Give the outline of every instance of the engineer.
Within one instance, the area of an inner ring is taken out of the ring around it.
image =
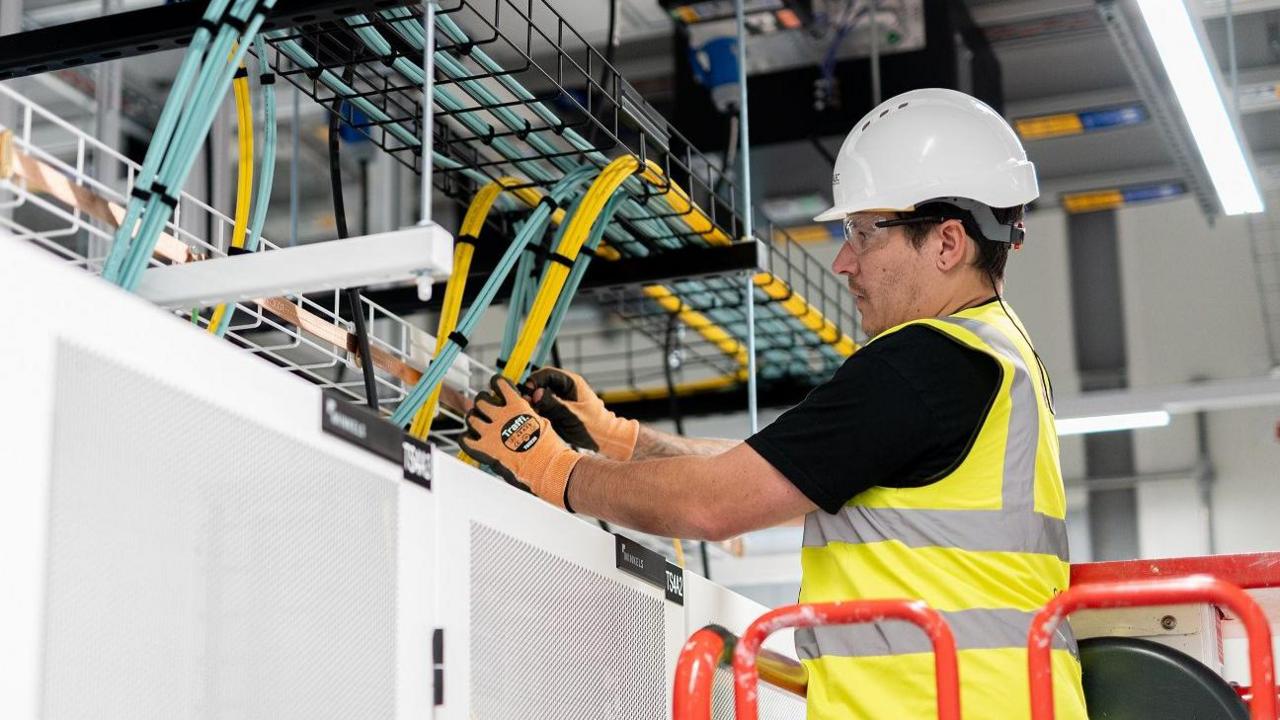
[[[1008,251],[1024,242],[1023,207],[1039,195],[1035,172],[1012,128],[988,106],[960,92],[925,88],[891,98],[863,118],[843,142],[833,173],[834,206],[815,220],[843,222],[844,243],[831,269],[846,279],[870,340],[799,404],[745,442],[675,437],[613,415],[579,376],[556,368],[537,371],[523,393],[499,378],[467,417],[466,451],[554,505],[649,533],[672,537],[719,540],[805,515],[800,602],[877,598],[919,598],[943,614],[957,641],[964,718],[1002,720],[1030,716],[1025,646],[1030,619],[1069,582],[1065,500],[1049,378],[1026,330],[1001,295]],[[809,671],[808,718],[927,718],[936,714],[932,658],[926,635],[910,625],[890,622],[797,631],[796,650]],[[1086,719],[1075,640],[1064,622],[1052,651],[1057,718]]]

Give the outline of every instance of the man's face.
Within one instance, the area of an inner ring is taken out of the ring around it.
[[[843,276],[857,299],[863,329],[870,338],[896,325],[918,318],[917,304],[928,267],[925,254],[913,247],[902,227],[876,228],[877,221],[893,219],[893,214],[886,212],[863,212],[849,215],[845,221],[845,241],[832,266],[833,272]]]

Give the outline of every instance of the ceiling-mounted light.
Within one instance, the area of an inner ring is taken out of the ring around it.
[[[1262,212],[1264,208],[1262,197],[1246,157],[1243,143],[1228,113],[1210,57],[1184,0],[1136,0],[1138,5],[1218,197],[1223,212],[1228,215]]]
[[[1170,413],[1162,410],[1068,418],[1056,418],[1056,428],[1059,436],[1082,434],[1167,426],[1171,419]]]

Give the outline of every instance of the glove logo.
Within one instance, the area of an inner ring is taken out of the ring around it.
[[[514,452],[525,452],[531,449],[536,444],[540,437],[540,427],[533,415],[521,414],[508,421],[502,428],[500,433],[503,444],[510,450]]]

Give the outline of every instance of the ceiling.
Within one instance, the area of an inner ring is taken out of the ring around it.
[[[1076,111],[1117,103],[1137,102],[1138,93],[1091,0],[966,0],[970,12],[991,41],[1001,66],[1006,116],[1012,119],[1034,115]],[[1180,174],[1155,124],[1149,124],[1062,138],[1026,141],[1028,153],[1038,168],[1046,202],[1052,203],[1059,192],[1088,189],[1119,183],[1178,178]],[[673,93],[673,22],[654,0],[630,0],[619,3],[617,64],[620,70],[643,94],[659,101]],[[1240,88],[1265,88],[1280,83],[1280,0],[1238,0],[1233,4],[1236,55]],[[759,199],[783,195],[826,192],[830,166],[808,142],[754,149]],[[143,58],[125,61],[125,85],[141,109],[131,128],[141,133],[163,95],[173,64]],[[1270,107],[1241,116],[1247,142],[1264,175],[1280,176],[1279,94]],[[607,42],[609,0],[549,0],[587,40],[599,47]],[[75,86],[92,87],[92,70],[83,71],[89,84],[53,77],[36,82],[41,101],[70,116],[89,123],[94,107]],[[102,12],[104,0],[24,0],[28,27],[61,23]],[[1227,36],[1223,0],[1198,0],[1207,33],[1227,76]],[[126,9],[160,4],[155,0],[105,0],[113,8]],[[306,122],[321,123],[318,108],[304,108]],[[824,138],[828,152],[837,148],[841,137]]]

